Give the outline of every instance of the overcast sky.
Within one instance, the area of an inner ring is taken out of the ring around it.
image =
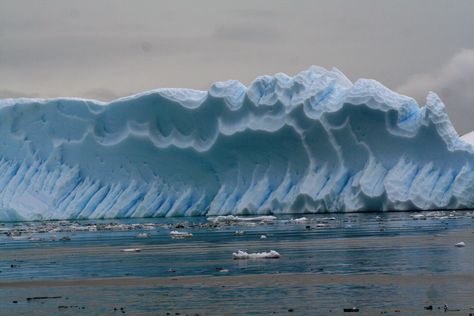
[[[163,87],[183,87],[205,89],[214,81],[237,79],[248,85],[258,75],[280,72],[294,74],[314,64],[329,68],[335,65],[354,81],[358,78],[374,78],[391,88],[416,97],[422,104],[429,89],[437,92],[445,102],[457,129],[461,134],[474,129],[474,0],[399,0],[395,1],[373,0],[290,0],[286,1],[270,0],[181,0],[83,0],[79,1],[59,0],[0,0],[0,97],[32,96],[37,97],[75,96],[107,100],[145,90]]]

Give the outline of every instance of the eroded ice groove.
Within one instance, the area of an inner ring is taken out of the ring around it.
[[[443,104],[435,94],[429,93],[425,106],[420,108],[413,99],[393,92],[373,80],[358,80],[354,85],[339,71],[313,67],[293,77],[282,74],[257,78],[248,88],[236,81],[214,83],[207,91],[183,89],[163,89],[151,91],[105,103],[79,99],[0,99],[0,220],[14,220],[177,216],[190,215],[229,215],[345,211],[474,208],[474,148],[459,138],[447,116]]]

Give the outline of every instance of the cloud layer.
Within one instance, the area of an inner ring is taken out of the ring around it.
[[[474,47],[474,0],[419,0],[382,1],[378,0],[328,0],[324,1],[304,0],[295,1],[279,0],[239,0],[237,5],[233,1],[210,0],[191,1],[147,0],[136,1],[122,0],[83,0],[74,2],[61,0],[35,1],[26,0],[0,1],[0,98],[23,96],[50,97],[68,96],[93,98],[105,101],[146,90],[168,87],[181,87],[207,89],[212,82],[230,79],[236,79],[248,84],[259,75],[283,72],[292,75],[312,65],[340,68],[350,79],[373,78],[393,89],[415,74],[428,73],[438,68],[463,48]],[[448,103],[455,121],[459,121],[453,111],[458,108]],[[462,126],[461,130],[474,129]],[[429,88],[440,92],[436,86]]]

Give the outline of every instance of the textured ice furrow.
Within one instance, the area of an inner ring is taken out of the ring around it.
[[[177,216],[345,211],[474,208],[474,148],[459,138],[446,113],[443,103],[434,93],[429,93],[425,106],[420,108],[415,100],[391,91],[375,81],[362,79],[353,84],[337,69],[329,71],[319,67],[312,67],[293,77],[282,74],[257,78],[248,88],[237,81],[217,82],[206,91],[183,89],[159,89],[116,100],[109,103],[77,99],[0,99],[0,220]]]

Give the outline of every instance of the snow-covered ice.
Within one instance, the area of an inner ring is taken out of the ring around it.
[[[304,217],[300,217],[302,218],[297,218],[291,219],[291,222],[299,224],[303,224],[308,222],[309,221],[308,218]]]
[[[237,252],[233,253],[233,259],[276,259],[280,258],[280,254],[277,252],[273,250],[271,250],[268,252],[252,253],[248,253],[244,251],[238,250]]]
[[[237,81],[216,82],[206,91],[183,89],[157,89],[106,103],[90,100],[69,98],[49,99],[0,99],[0,221],[55,219],[116,218],[206,215],[212,217],[223,215],[263,215],[312,212],[391,210],[433,210],[474,208],[474,149],[468,136],[460,139],[449,119],[442,102],[435,93],[429,93],[424,106],[420,107],[414,99],[395,93],[374,80],[361,79],[352,84],[340,71],[313,67],[292,77],[282,74],[260,77],[247,87]]]
[[[121,249],[121,252],[139,252],[142,250],[139,248],[124,248],[126,249]]]
[[[170,235],[173,238],[179,239],[184,238],[192,238],[193,236],[193,234],[188,232],[172,231],[171,230]]]

